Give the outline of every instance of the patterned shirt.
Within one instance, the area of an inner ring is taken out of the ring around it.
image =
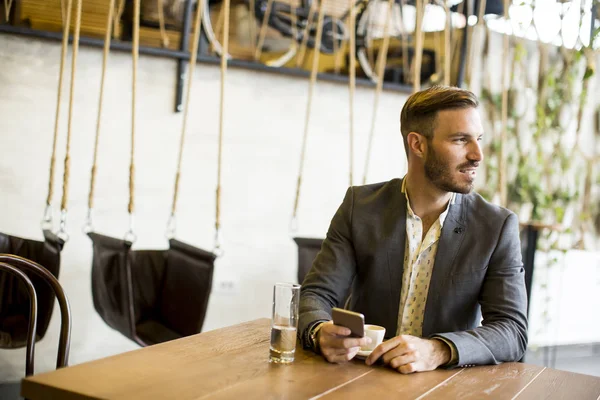
[[[406,236],[404,265],[397,330],[397,335],[404,334],[421,337],[425,307],[427,300],[428,291],[439,241],[443,225],[449,210],[450,204],[454,204],[455,193],[453,193],[446,209],[433,224],[423,239],[423,222],[412,210],[406,189],[406,176],[402,183],[402,193],[406,195],[407,205]]]

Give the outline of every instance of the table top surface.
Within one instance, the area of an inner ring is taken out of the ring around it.
[[[325,398],[330,399],[359,398],[364,395],[408,399],[479,399],[483,398],[506,399],[539,399],[600,400],[600,378],[521,363],[507,363],[495,366],[484,366],[427,372],[404,375],[382,365],[368,366],[361,359],[342,364],[330,364],[321,357],[298,346],[294,362],[288,365],[269,363],[270,319],[260,319],[204,333],[29,377],[22,381],[22,396],[31,400],[52,399],[174,399],[277,398],[294,399]]]

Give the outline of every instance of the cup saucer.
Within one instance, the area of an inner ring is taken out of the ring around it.
[[[372,350],[359,350],[355,357],[361,359],[366,359],[372,352]]]

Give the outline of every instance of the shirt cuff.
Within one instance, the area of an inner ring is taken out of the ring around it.
[[[456,365],[458,361],[458,352],[453,342],[443,337],[439,336],[433,336],[432,339],[437,339],[442,341],[447,344],[450,348],[451,352],[451,356],[450,361],[446,364],[442,365],[442,367],[451,367]]]

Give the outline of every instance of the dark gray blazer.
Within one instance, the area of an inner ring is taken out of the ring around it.
[[[519,360],[525,352],[527,343],[527,300],[520,246],[518,217],[510,211],[489,203],[476,193],[465,195],[458,194],[444,223],[436,256],[425,309],[422,333],[423,337],[441,336],[454,343],[458,352],[458,366],[490,364]],[[343,202],[334,216],[321,249],[302,285],[300,305],[299,332],[304,332],[314,321],[324,319],[331,320],[331,307],[344,307],[364,314],[366,322],[386,327],[386,337],[394,337],[396,332],[402,281],[406,231],[406,197],[401,191],[402,180],[395,179],[388,182],[349,188]]]

